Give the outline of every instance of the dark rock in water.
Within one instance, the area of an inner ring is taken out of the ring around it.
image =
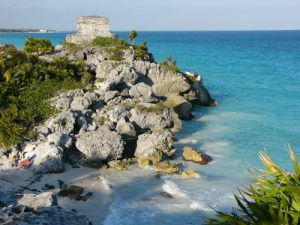
[[[14,206],[16,207],[12,207],[12,209],[11,209],[13,213],[18,214],[20,214],[22,212],[22,208],[19,206]]]
[[[0,202],[0,206],[1,208],[6,206],[5,202],[1,201]]]
[[[78,165],[72,165],[72,168],[80,168],[80,166]]]
[[[75,200],[79,199],[84,190],[82,187],[74,185],[70,185],[72,186],[65,186],[61,187],[61,188],[58,194],[60,196],[67,197],[71,199],[75,199]]]
[[[161,192],[160,195],[165,198],[170,199],[174,197],[170,194],[166,192]]]
[[[87,192],[85,195],[81,196],[80,195],[80,200],[86,201],[90,198],[92,198],[90,197],[94,194],[91,192]]]
[[[47,189],[54,189],[55,187],[56,186],[52,185],[46,183],[45,186]]]
[[[160,175],[159,173],[154,176],[154,177],[159,180],[160,178],[161,180],[161,173]]]
[[[64,182],[62,180],[58,180],[58,183],[60,187],[64,185]]]
[[[61,186],[61,188],[58,194],[60,196],[67,197],[71,199],[73,199],[79,201],[86,201],[94,194],[91,192],[87,192],[87,193],[83,195],[84,189],[84,188],[79,186],[73,185],[69,185],[71,186],[63,185],[65,186]]]

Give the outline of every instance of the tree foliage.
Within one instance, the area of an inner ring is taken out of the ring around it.
[[[132,42],[133,46],[135,42],[136,37],[137,39],[138,33],[134,30],[133,30],[129,33],[128,40]]]
[[[1,46],[0,49],[0,134],[0,145],[8,147],[15,144],[19,141],[26,137],[31,137],[33,127],[50,116],[56,111],[50,106],[49,98],[53,97],[60,89],[75,89],[87,85],[91,80],[91,76],[88,72],[86,66],[81,62],[74,64],[70,63],[67,59],[62,58],[49,62],[40,59],[36,56],[31,55],[27,55],[12,46]]]
[[[293,173],[285,171],[275,164],[267,154],[263,153],[260,154],[260,158],[267,170],[256,170],[256,174],[252,175],[256,183],[251,185],[244,191],[239,191],[240,195],[235,197],[238,207],[233,209],[232,213],[228,214],[218,211],[216,218],[208,218],[206,224],[209,225],[300,225],[300,165],[297,161],[294,153],[290,148],[289,153],[294,169]]]
[[[27,54],[36,54],[38,55],[46,53],[51,52],[53,51],[53,47],[51,41],[47,39],[33,38],[27,38],[25,42],[24,48],[24,52]]]

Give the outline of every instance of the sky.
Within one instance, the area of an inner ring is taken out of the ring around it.
[[[289,30],[300,29],[300,0],[0,0],[0,28],[30,28],[64,30],[75,30],[75,23],[76,17],[81,16],[93,15],[106,16],[110,18],[111,30],[116,31],[126,31],[134,29],[139,31],[184,30],[188,31],[209,30]]]

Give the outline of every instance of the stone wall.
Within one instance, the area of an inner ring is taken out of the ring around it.
[[[66,40],[67,42],[76,43],[76,44],[81,43],[88,42],[92,40],[97,37],[114,37],[114,35],[110,32],[109,27],[109,20],[107,17],[93,16],[82,16],[77,19],[77,26],[76,24],[77,30],[77,34],[71,35],[67,35]]]

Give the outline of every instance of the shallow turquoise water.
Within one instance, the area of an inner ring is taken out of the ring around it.
[[[179,148],[185,144],[192,144],[210,154],[214,157],[214,162],[210,165],[203,167],[194,167],[203,174],[202,179],[186,183],[175,177],[169,177],[165,180],[167,187],[173,188],[173,184],[188,196],[192,196],[196,202],[191,208],[196,208],[205,214],[209,211],[206,207],[211,206],[221,209],[230,209],[233,203],[231,192],[235,190],[236,186],[248,183],[247,169],[261,166],[258,156],[258,152],[264,149],[283,167],[290,168],[287,151],[288,143],[300,155],[300,31],[264,31],[259,32],[140,32],[138,42],[147,41],[158,62],[171,54],[183,71],[188,70],[197,72],[203,75],[205,83],[211,93],[219,101],[219,106],[214,108],[199,107],[194,110],[195,121],[184,123],[184,130],[178,135],[180,139]],[[166,220],[161,220],[161,224],[176,224],[177,219],[196,217],[199,213],[173,214],[167,211],[164,215],[161,210],[162,202],[157,203],[156,207],[147,215],[148,206],[137,204],[138,210],[129,204],[136,201],[137,193],[133,192],[126,199],[118,198],[114,205],[115,212],[107,219],[106,224],[153,224],[144,220],[148,216],[160,216]],[[12,43],[22,47],[26,34],[0,34],[0,43]],[[47,37],[52,39],[55,44],[61,43],[65,36],[64,32],[53,34],[33,34],[39,37]],[[117,32],[120,37],[126,38],[127,33]],[[135,190],[136,182],[126,187]],[[190,204],[185,197],[181,200],[186,204]],[[144,216],[136,215],[142,211]],[[129,217],[135,215],[132,222]],[[126,188],[122,191],[128,193]],[[168,207],[175,206],[171,203]],[[196,219],[190,219],[195,223]],[[197,205],[200,201],[201,205]]]

